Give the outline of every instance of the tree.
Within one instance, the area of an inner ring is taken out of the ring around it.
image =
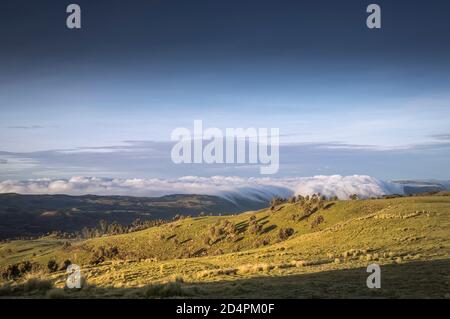
[[[107,233],[108,228],[108,224],[106,220],[100,220],[99,223],[99,230],[101,234],[102,235]]]
[[[281,240],[285,240],[294,234],[294,230],[291,228],[281,228],[278,235]]]

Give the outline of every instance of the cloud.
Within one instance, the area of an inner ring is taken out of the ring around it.
[[[35,125],[31,125],[27,126],[9,126],[5,128],[12,129],[43,129],[44,127],[45,126]]]
[[[115,145],[29,152],[0,152],[0,158],[8,159],[8,165],[0,165],[0,180],[12,179],[21,180],[32,178],[69,178],[73,176],[89,176],[123,178],[137,177],[142,178],[176,178],[187,175],[198,176],[237,176],[246,177],[259,176],[259,164],[174,164],[169,156],[174,142],[138,141],[134,140]],[[435,143],[426,143],[389,149],[382,149],[368,145],[355,145],[336,142],[322,143],[293,143],[280,145],[280,169],[276,177],[327,175],[337,174],[345,176],[357,174],[374,176],[384,179],[430,179],[450,179],[448,162],[450,157],[450,142],[439,141]]]
[[[266,201],[274,196],[288,197],[294,195],[310,195],[314,193],[320,193],[327,196],[337,196],[341,198],[347,198],[352,194],[357,194],[361,197],[370,197],[396,193],[403,194],[403,189],[401,185],[389,182],[382,181],[372,177],[359,175],[347,176],[335,175],[331,176],[319,176],[304,178],[254,178],[217,176],[209,177],[188,176],[171,179],[126,179],[87,177],[79,176],[68,179],[39,179],[20,181],[7,180],[0,183],[0,193],[43,194],[59,194],[80,195],[87,194],[110,195],[149,196],[159,196],[173,194],[195,194],[216,195],[234,201],[249,198],[255,200]]]
[[[429,136],[437,140],[448,141],[450,141],[450,134],[437,134]]]

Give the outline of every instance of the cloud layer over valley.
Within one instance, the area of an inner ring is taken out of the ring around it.
[[[6,180],[0,183],[0,193],[41,194],[58,194],[81,195],[89,194],[108,195],[145,196],[151,197],[175,194],[193,194],[216,195],[235,201],[242,199],[249,199],[265,201],[274,196],[286,197],[299,194],[304,195],[319,193],[328,196],[337,196],[343,199],[352,194],[357,194],[361,197],[374,197],[389,194],[403,194],[403,186],[392,182],[383,181],[369,176],[360,175],[346,176],[334,175],[330,176],[300,177],[296,178],[256,178],[215,176],[209,177],[188,176],[171,179],[131,179],[84,177],[80,176],[67,179],[37,179],[21,181]]]

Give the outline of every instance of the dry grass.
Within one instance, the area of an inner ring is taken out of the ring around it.
[[[441,196],[373,200],[341,201],[319,212],[325,220],[312,231],[309,220],[293,221],[291,217],[299,211],[298,204],[282,204],[273,211],[266,210],[225,217],[214,216],[188,219],[130,234],[106,237],[73,243],[69,252],[49,239],[27,242],[19,241],[0,245],[0,253],[8,255],[0,262],[27,260],[44,263],[53,258],[60,264],[67,258],[82,266],[82,272],[91,287],[78,292],[63,291],[65,272],[30,274],[30,279],[39,278],[55,282],[55,287],[32,281],[18,288],[18,283],[7,284],[0,289],[0,293],[7,296],[40,295],[50,298],[67,298],[93,296],[139,298],[195,297],[207,292],[217,296],[233,296],[232,291],[238,292],[244,297],[259,297],[264,294],[260,290],[271,282],[273,287],[267,290],[275,296],[286,296],[282,283],[292,288],[291,297],[297,297],[297,289],[283,278],[294,278],[308,293],[316,284],[306,278],[324,278],[335,281],[339,273],[349,278],[341,281],[343,292],[338,291],[334,283],[323,281],[321,285],[329,285],[328,293],[358,297],[365,290],[357,290],[352,294],[352,281],[361,268],[363,280],[367,276],[364,269],[369,263],[376,262],[385,267],[389,267],[396,276],[407,279],[410,274],[394,271],[413,263],[419,262],[426,275],[433,279],[427,267],[438,267],[438,261],[450,259],[450,197]],[[93,265],[88,262],[99,247],[109,248],[117,246],[118,255]],[[247,231],[251,219],[263,225],[262,234],[254,234]],[[293,228],[294,234],[284,241],[278,241],[279,229]],[[428,284],[430,295],[445,295],[439,283]],[[392,297],[407,296],[414,287],[401,285],[398,295]],[[205,246],[205,237],[209,235],[214,226],[214,241]],[[329,295],[317,294],[311,291],[311,297],[323,297]],[[260,245],[261,239],[267,240],[268,244]],[[30,251],[37,252],[36,257],[31,257]],[[304,286],[303,282],[310,283],[311,287]],[[360,289],[364,289],[366,285],[362,282]],[[233,233],[233,240],[226,239]],[[221,227],[225,231],[215,231]]]

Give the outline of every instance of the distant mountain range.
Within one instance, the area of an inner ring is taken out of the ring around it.
[[[432,180],[400,180],[392,182],[403,185],[404,195],[412,195],[429,192],[437,192],[446,190],[450,190],[450,181]]]

